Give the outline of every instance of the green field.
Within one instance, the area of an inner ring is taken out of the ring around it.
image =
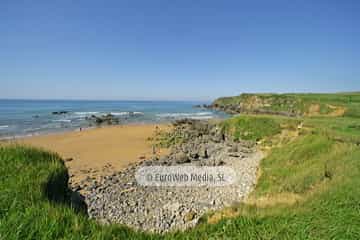
[[[290,117],[267,115],[246,115],[236,116],[220,123],[226,133],[232,136],[234,140],[245,139],[255,141],[268,153],[261,163],[258,183],[247,203],[240,203],[219,212],[210,213],[202,219],[201,224],[196,228],[183,233],[172,233],[161,235],[136,232],[122,226],[102,226],[87,218],[84,214],[71,207],[69,190],[67,189],[68,173],[60,157],[55,154],[20,146],[5,146],[0,148],[0,239],[360,239],[360,94],[352,93],[343,94],[295,94],[277,95],[263,94],[259,97],[275,99],[282,98],[293,100],[274,100],[276,106],[267,106],[274,110],[287,110],[286,104],[291,104],[291,108],[300,111],[305,104],[318,104],[325,107],[332,105],[344,107],[346,111],[340,116],[325,115]],[[217,104],[231,104],[238,103],[242,96],[217,100]],[[325,110],[320,111],[324,113],[329,113]]]

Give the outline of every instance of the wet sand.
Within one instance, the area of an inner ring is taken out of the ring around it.
[[[39,147],[59,153],[64,160],[67,167],[68,167],[72,182],[77,183],[89,176],[96,178],[100,176],[111,174],[122,169],[130,164],[145,158],[151,158],[153,155],[153,149],[151,143],[148,138],[153,136],[156,130],[156,126],[162,130],[169,129],[171,126],[165,125],[143,124],[145,125],[128,125],[104,127],[79,131],[30,137],[16,140],[17,143]],[[163,155],[167,153],[167,149],[155,149],[157,155]]]

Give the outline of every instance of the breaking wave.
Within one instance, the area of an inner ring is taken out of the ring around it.
[[[156,114],[157,117],[164,118],[171,118],[175,119],[182,118],[201,119],[209,119],[213,118],[213,113],[211,112],[198,112],[196,113],[166,113]]]
[[[122,116],[137,115],[144,115],[144,113],[142,112],[131,112],[128,111],[124,112],[111,112],[111,115],[118,116]]]
[[[75,112],[76,115],[94,115],[100,113],[98,112]]]
[[[53,120],[53,122],[64,122],[69,123],[73,120],[69,119],[60,119],[58,120]]]

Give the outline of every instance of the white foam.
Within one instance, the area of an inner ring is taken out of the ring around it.
[[[156,116],[161,117],[172,117],[170,118],[177,117],[183,117],[190,116],[193,114],[185,113],[162,113],[160,114],[156,114]]]
[[[144,113],[142,112],[133,112],[134,115],[144,115]]]
[[[9,127],[8,125],[0,125],[0,129],[5,129]]]
[[[133,115],[144,115],[144,113],[142,112],[131,112],[125,111],[127,112],[111,112],[111,115],[118,116]]]
[[[196,119],[194,118],[202,119],[206,119],[213,118],[212,112],[199,112],[195,113],[163,113],[155,115],[158,117],[167,118],[191,118]]]
[[[211,115],[214,113],[210,112],[199,112],[194,114],[195,115],[200,115],[198,116],[207,115]]]
[[[23,130],[26,132],[30,132],[42,130],[42,128],[27,128]]]
[[[100,113],[98,112],[75,112],[75,114],[80,115],[94,115]]]
[[[211,119],[214,117],[212,116],[193,116],[188,118],[191,118],[189,119],[203,120],[207,119]]]
[[[111,115],[118,116],[122,116],[131,114],[128,112],[111,112]]]
[[[53,120],[53,122],[65,122],[69,123],[73,120],[69,119],[61,119],[59,120]]]

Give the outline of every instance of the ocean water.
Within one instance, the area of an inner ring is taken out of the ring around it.
[[[50,133],[53,132],[69,131],[77,129],[89,127],[89,121],[85,119],[92,115],[101,116],[109,113],[119,118],[121,124],[144,123],[156,123],[169,122],[183,118],[201,119],[222,118],[226,117],[226,114],[206,109],[194,108],[193,106],[199,104],[209,104],[206,102],[192,102],[170,101],[102,101],[58,100],[0,100],[0,138],[10,138],[20,136],[26,136]],[[58,115],[52,113],[56,111],[67,111],[70,113]]]

